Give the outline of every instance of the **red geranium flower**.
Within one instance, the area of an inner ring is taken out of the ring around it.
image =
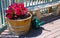
[[[15,15],[14,18],[17,18],[17,15]]]
[[[22,3],[20,3],[18,4],[19,8],[24,8],[24,4]]]
[[[10,15],[5,16],[10,19],[13,17]]]
[[[7,16],[8,18],[12,18],[11,17],[10,15],[15,15],[14,16],[14,17],[21,16],[19,15],[23,15],[27,12],[27,8],[25,8],[23,3],[15,3],[11,5],[7,8],[9,9],[5,11],[7,12],[5,13],[10,14],[8,15]],[[16,15],[18,16],[15,16]]]
[[[22,13],[20,14],[24,15],[27,11],[26,7],[25,9],[24,7],[22,10]]]
[[[6,11],[7,14],[12,14],[12,10],[9,9],[7,10]]]

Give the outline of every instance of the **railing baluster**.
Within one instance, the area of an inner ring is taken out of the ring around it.
[[[6,4],[8,7],[9,4],[9,0],[7,0]]]
[[[33,5],[33,0],[31,0],[32,2],[32,7]]]
[[[35,0],[33,0],[33,5],[35,5]]]
[[[38,0],[38,4],[39,4],[39,0]]]
[[[4,12],[3,1],[4,0],[1,0],[1,4],[2,10],[1,8],[2,14],[2,25],[4,21],[4,14],[3,16]]]
[[[36,5],[38,5],[38,0],[36,0]]]
[[[30,5],[30,0],[29,1],[29,7]]]
[[[32,6],[32,0],[30,0],[30,6]]]
[[[27,0],[26,1],[26,8],[27,6]]]
[[[12,3],[12,1],[11,0],[7,1],[10,3],[7,5],[11,5]]]

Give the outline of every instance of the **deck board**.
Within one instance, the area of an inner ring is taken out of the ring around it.
[[[42,26],[40,27],[42,27],[46,30],[42,30],[42,33],[36,36],[34,36],[34,34],[34,32],[32,32],[27,34],[28,35],[23,37],[29,38],[33,38],[31,37],[38,38],[60,38],[60,19],[58,19],[49,23],[45,24]],[[8,30],[5,30],[5,31],[1,33],[1,35],[5,35],[5,34],[9,35],[9,34]],[[33,33],[33,35],[33,36],[28,36],[31,35],[32,35],[32,34]],[[40,31],[39,30],[39,32],[40,32]],[[36,33],[37,35],[37,32]]]

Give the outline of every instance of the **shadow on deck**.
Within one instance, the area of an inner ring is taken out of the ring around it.
[[[20,38],[27,37],[34,37],[38,36],[42,34],[43,30],[50,32],[52,30],[48,30],[43,27],[39,27],[41,28],[37,30],[33,29],[30,30],[29,33],[28,33],[25,35],[20,36]],[[58,19],[60,19],[60,15],[56,16],[50,15],[52,16],[49,16],[41,19],[47,22],[43,24],[40,26],[44,26],[42,25],[49,23]],[[52,24],[53,24],[53,23],[52,22]]]

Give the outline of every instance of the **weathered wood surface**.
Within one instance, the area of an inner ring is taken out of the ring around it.
[[[60,38],[60,19],[56,19],[58,20],[53,21],[42,26],[40,27],[42,27],[46,30],[40,30],[42,29],[38,30],[34,31],[33,29],[33,31],[28,33],[28,34],[23,37],[26,38],[33,38],[31,37],[36,38]],[[5,31],[1,33],[0,38],[2,35],[6,35],[9,36],[7,35],[13,36],[11,35],[10,35],[8,30],[5,30]],[[14,36],[17,38],[20,36]]]

